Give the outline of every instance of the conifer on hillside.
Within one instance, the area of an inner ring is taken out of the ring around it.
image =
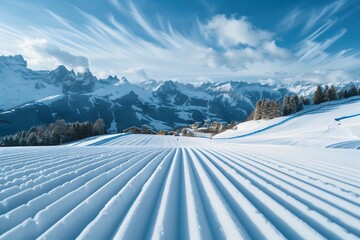
[[[93,126],[92,130],[94,135],[101,135],[106,134],[106,129],[105,124],[103,120],[104,119],[99,119],[98,120],[97,119],[93,125]]]
[[[284,116],[286,116],[290,114],[289,105],[290,101],[290,97],[287,95],[285,95],[283,99],[282,108],[282,112]]]
[[[358,94],[358,92],[356,88],[352,83],[351,85],[348,92],[349,93],[349,97],[357,96]]]
[[[314,94],[313,101],[314,104],[319,104],[323,102],[324,100],[324,96],[323,91],[320,85],[318,85],[316,90]]]
[[[67,123],[63,120],[58,120],[48,126],[31,127],[28,131],[21,131],[10,136],[6,136],[0,140],[0,146],[27,146],[50,145],[56,145],[64,143],[81,139],[92,136],[106,133],[105,125],[103,119],[99,119],[93,124],[89,122],[78,123],[80,122],[72,123]]]
[[[330,96],[328,96],[331,102],[332,101],[337,100],[338,98],[335,87],[333,86],[335,85],[331,85],[330,89],[329,87],[328,95]]]
[[[254,118],[254,120],[267,119],[271,119],[282,116],[282,112],[281,110],[280,103],[278,100],[265,99],[257,101],[256,106]]]
[[[342,89],[338,91],[337,95],[339,99],[343,99],[345,96],[344,97],[345,94],[343,89]]]

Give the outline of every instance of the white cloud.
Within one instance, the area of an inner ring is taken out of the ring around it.
[[[282,59],[286,59],[290,57],[291,55],[291,54],[287,49],[281,48],[277,46],[274,40],[269,42],[264,42],[263,47],[264,50],[269,54],[274,57],[276,57]]]
[[[277,46],[274,39],[272,39],[274,34],[268,31],[259,29],[252,24],[244,17],[238,18],[230,17],[228,18],[224,15],[216,15],[205,24],[200,24],[200,27],[209,41],[214,41],[223,48],[219,50],[212,48],[203,49],[203,54],[200,55],[210,68],[214,68],[225,67],[235,72],[247,70],[247,66],[253,63],[270,62],[279,59],[286,59],[291,57],[291,53],[285,49]]]
[[[339,20],[335,16],[340,10],[344,9],[347,3],[347,0],[337,0],[331,1],[326,5],[315,8],[303,10],[299,9],[301,8],[296,8],[283,18],[278,25],[278,29],[281,31],[287,31],[302,24],[302,34],[307,33],[311,31],[315,28],[329,21],[337,22]]]
[[[200,76],[196,78],[197,82],[200,82],[201,84],[205,82],[212,82],[212,79],[206,76]]]
[[[22,53],[29,63],[30,67],[37,69],[52,69],[61,63],[71,68],[81,67],[86,68],[89,64],[87,58],[91,60],[91,70],[103,78],[114,69],[119,78],[123,73],[132,81],[143,81],[150,77],[158,80],[175,79],[192,82],[200,76],[205,76],[215,81],[221,80],[258,79],[293,77],[305,72],[313,72],[319,69],[329,70],[340,69],[350,72],[355,71],[360,64],[359,52],[355,49],[345,49],[330,52],[329,48],[345,35],[345,29],[332,34],[328,34],[338,21],[330,17],[338,12],[345,1],[339,1],[327,8],[320,19],[313,19],[312,33],[286,48],[282,47],[278,40],[280,36],[265,29],[258,28],[246,17],[216,15],[203,22],[199,21],[186,33],[179,31],[164,19],[152,22],[150,16],[140,11],[136,4],[128,0],[108,0],[112,8],[106,16],[97,17],[75,7],[67,6],[77,18],[66,18],[58,12],[54,12],[41,8],[35,8],[34,13],[42,16],[48,20],[38,24],[34,23],[31,27],[17,26],[11,22],[6,22],[0,15],[0,39],[0,46],[3,52]],[[305,25],[304,19],[311,15],[297,8],[288,17],[287,22],[291,27]],[[331,36],[324,40],[325,33]],[[15,43],[20,39],[19,46]]]
[[[98,79],[105,79],[109,77],[110,76],[114,76],[117,74],[112,70],[109,70],[105,71],[97,71],[92,73],[98,77]]]
[[[273,79],[269,78],[267,79],[262,79],[258,80],[259,83],[263,85],[276,85],[276,83],[277,81]]]
[[[51,64],[53,68],[59,65],[64,65],[70,68],[75,69],[78,71],[83,71],[89,68],[89,62],[87,58],[82,56],[76,56],[66,51],[62,50],[56,46],[50,43],[45,39],[31,39],[27,38],[18,45],[22,49],[22,53],[27,60],[30,67],[37,69],[48,68]]]
[[[244,69],[246,63],[257,61],[262,61],[263,57],[262,53],[251,48],[248,47],[243,49],[230,49],[224,52],[225,53],[220,53],[212,49],[208,49],[207,54],[203,57],[209,67],[214,68],[225,67],[230,69],[235,72]]]
[[[132,79],[137,78],[141,78],[141,80],[148,80],[150,79],[144,69],[140,67],[136,67],[138,68],[130,68],[125,71],[124,72],[125,75]]]
[[[301,20],[303,20],[302,14],[298,7],[296,8],[283,18],[281,22],[279,23],[278,28],[282,31],[287,31],[296,26],[300,23]]]
[[[244,17],[238,19],[234,17],[227,18],[225,15],[217,15],[211,19],[203,28],[204,33],[210,38],[213,38],[221,47],[229,48],[241,45],[249,46],[254,47],[258,46],[262,41],[267,40],[271,40],[273,34],[267,31],[259,29],[254,26]]]
[[[312,10],[309,15],[306,19],[306,23],[303,29],[303,32],[306,32],[310,30],[320,22],[323,20],[327,20],[328,19],[338,12],[347,2],[346,0],[337,0],[327,5],[322,8]]]
[[[329,54],[325,51],[330,47],[337,41],[346,33],[346,29],[342,29],[335,35],[330,38],[326,39],[325,41],[319,42],[313,40],[308,38],[303,41],[300,45],[299,51],[295,54],[299,57],[299,61],[311,61],[314,63],[318,63],[325,60],[329,62]]]
[[[346,71],[342,70],[318,70],[320,71],[315,71],[310,73],[306,73],[297,75],[294,79],[290,79],[293,80],[304,80],[313,82],[321,84],[335,83],[351,81],[354,81],[355,79],[354,75]]]

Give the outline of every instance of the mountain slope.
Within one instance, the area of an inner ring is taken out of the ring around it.
[[[0,125],[0,136],[10,134],[20,130],[27,129],[34,125],[48,124],[60,118],[70,122],[79,121],[95,121],[98,117],[103,118],[108,129],[115,132],[134,125],[148,124],[156,129],[167,129],[189,124],[195,121],[201,122],[207,119],[224,122],[243,121],[253,109],[256,102],[260,97],[275,98],[281,98],[283,93],[275,88],[255,83],[236,82],[208,83],[197,86],[170,81],[157,82],[153,80],[138,84],[132,84],[125,78],[110,77],[99,80],[88,70],[82,73],[76,73],[61,66],[52,71],[33,71],[27,68],[26,61],[20,56],[13,57],[0,57],[0,81],[1,85],[0,106],[0,119],[11,123],[7,125]]]
[[[267,121],[263,120],[257,121],[251,121],[239,124],[236,130],[229,130],[215,136],[215,138],[232,138],[232,141],[244,143],[254,143],[288,145],[317,146],[325,147],[332,144],[355,140],[360,140],[360,97],[354,97],[349,99],[325,103],[318,106],[309,106],[304,111],[294,115],[278,118]]]

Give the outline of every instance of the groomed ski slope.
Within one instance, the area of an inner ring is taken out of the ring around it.
[[[167,136],[133,135],[110,135],[81,142],[79,146],[0,148],[0,239],[130,239],[299,239],[360,239],[360,151],[354,150],[255,145],[244,145],[217,140]]]

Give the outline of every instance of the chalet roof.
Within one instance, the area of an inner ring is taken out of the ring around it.
[[[150,125],[145,124],[141,126],[143,127],[142,128],[152,129],[152,127],[148,126]]]
[[[135,126],[131,126],[131,127],[124,129],[123,131],[134,129],[140,130],[141,132],[141,128]]]

